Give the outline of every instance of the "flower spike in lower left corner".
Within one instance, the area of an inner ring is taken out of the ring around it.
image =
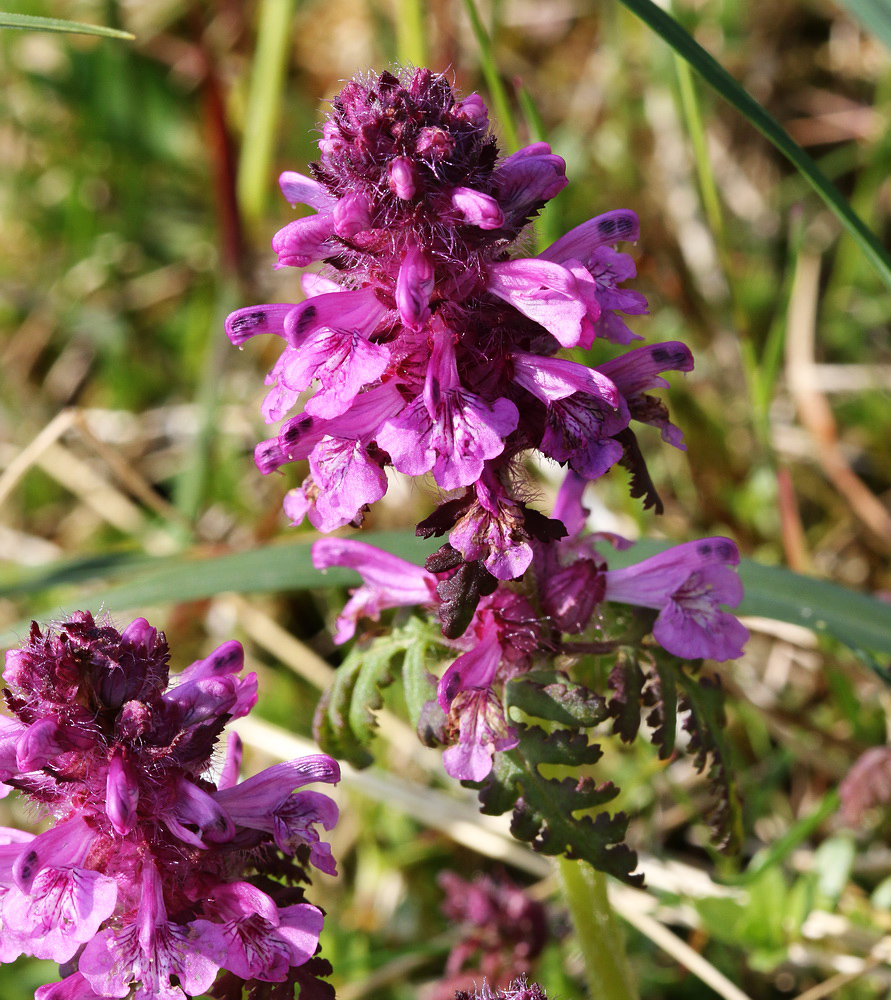
[[[52,825],[40,835],[0,827],[0,962],[10,962],[23,953],[60,963],[62,979],[37,989],[36,1000],[93,1000],[97,998],[180,1000],[210,991],[222,969],[229,975],[213,988],[228,997],[253,981],[284,983],[324,973],[327,964],[315,959],[324,913],[303,898],[309,865],[334,875],[334,861],[317,828],[332,829],[338,808],[326,794],[302,788],[313,782],[337,783],[339,764],[323,753],[281,763],[237,784],[242,743],[231,733],[219,777],[209,774],[211,759],[226,722],[247,715],[258,698],[256,676],[239,677],[244,655],[239,642],[229,641],[170,680],[166,637],[140,617],[121,630],[87,612],[79,612],[43,631],[33,622],[27,644],[6,654],[4,699],[14,718],[0,717],[0,792],[19,789]]]

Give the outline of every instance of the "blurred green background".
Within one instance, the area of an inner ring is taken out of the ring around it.
[[[221,332],[226,312],[243,304],[299,298],[296,271],[274,271],[270,236],[293,216],[276,188],[281,169],[306,170],[326,103],[355,72],[421,60],[492,103],[478,41],[459,1],[337,0],[59,2],[6,4],[6,9],[124,28],[136,41],[6,30],[0,39],[0,628],[15,632],[22,620],[80,600],[97,608],[108,586],[156,558],[187,578],[191,556],[245,552],[265,543],[311,541],[311,531],[286,527],[280,499],[300,476],[262,478],[252,464],[264,374],[277,356],[277,344],[256,341],[238,353]],[[746,556],[887,598],[891,591],[891,293],[824,204],[748,122],[686,71],[662,40],[617,2],[501,0],[478,5],[522,144],[544,136],[566,160],[570,183],[537,225],[544,241],[599,212],[629,206],[642,217],[636,287],[647,295],[652,313],[631,325],[649,340],[683,339],[694,350],[696,372],[674,379],[668,404],[689,445],[678,454],[647,434],[641,439],[667,511],[659,522],[628,498],[624,472],[597,485],[603,529],[684,539],[707,533],[730,534]],[[734,701],[729,725],[748,813],[746,861],[790,831],[795,844],[744,891],[729,895],[708,878],[689,896],[690,878],[651,877],[655,915],[752,997],[792,997],[849,972],[830,995],[854,999],[885,996],[890,978],[872,950],[891,927],[887,820],[879,816],[856,840],[829,816],[806,822],[863,749],[885,741],[888,691],[848,649],[794,626],[760,621],[745,660],[723,672]],[[684,1],[673,5],[675,17],[808,151],[887,246],[891,225],[891,61],[887,47],[845,7],[818,0]],[[439,976],[450,944],[435,875],[441,868],[485,869],[492,861],[456,842],[448,823],[425,823],[423,790],[456,793],[396,740],[380,754],[419,805],[415,819],[394,805],[395,792],[346,789],[334,847],[344,875],[315,889],[328,913],[323,943],[342,997],[421,998]],[[333,654],[325,624],[343,596],[280,588],[260,563],[243,589],[271,594],[193,599],[170,592],[131,608],[167,631],[179,667],[232,634],[244,640],[265,694],[259,714],[286,730],[307,734],[317,694],[312,665]],[[672,863],[730,876],[739,869],[708,854],[700,821],[703,782],[683,760],[667,769],[643,747],[611,752],[605,763],[636,815],[634,842],[668,872]],[[628,929],[636,973],[646,998],[716,995],[640,930]],[[367,518],[368,529],[406,531],[431,508],[422,489],[395,487]],[[539,968],[539,979],[556,998],[582,995],[571,941],[556,935]],[[39,962],[0,967],[0,996],[18,1000],[55,974]],[[259,768],[278,750],[257,735],[252,759]],[[562,924],[555,888],[547,879],[536,887]],[[554,487],[555,469],[534,470],[544,498]],[[7,801],[6,824],[35,821]],[[882,0],[864,6],[891,16]],[[511,129],[498,129],[507,153]]]

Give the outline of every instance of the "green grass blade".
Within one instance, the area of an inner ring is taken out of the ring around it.
[[[891,50],[891,0],[841,0],[842,5],[872,34],[883,42]]]
[[[855,241],[887,286],[891,290],[891,256],[876,236],[852,209],[846,200],[809,155],[795,142],[775,119],[703,48],[690,35],[676,20],[649,0],[620,0],[624,5],[642,20],[683,58],[723,97],[742,114],[789,160],[820,196]]]
[[[284,79],[291,43],[291,26],[296,0],[265,0],[260,4],[256,47],[251,69],[251,76],[237,178],[237,198],[240,210],[246,222],[253,224],[262,218],[268,195],[273,186],[269,175],[279,124]]]
[[[110,562],[96,560],[94,579],[100,586],[85,590],[90,568],[83,560],[69,561],[30,571],[19,580],[0,585],[0,598],[17,599],[54,587],[76,586],[85,593],[77,600],[43,610],[36,616],[43,620],[87,606],[118,611],[207,598],[226,591],[245,593],[273,592],[358,584],[358,575],[351,571],[334,569],[322,574],[311,565],[310,546],[302,541],[206,558],[185,554],[150,560],[141,555]],[[833,637],[856,650],[891,654],[891,608],[873,597],[781,568],[743,560],[739,570],[746,592],[738,613],[793,623]],[[419,565],[437,544],[402,532],[367,533],[357,537]],[[631,565],[670,546],[665,541],[642,540],[624,552],[609,552],[609,565],[614,568]],[[2,642],[11,641],[11,633],[21,633],[19,626],[2,636]]]
[[[517,150],[520,145],[514,114],[498,69],[490,36],[482,22],[476,7],[475,0],[463,0],[480,52],[481,68],[489,90],[504,140],[503,144],[511,153]]]
[[[354,571],[335,568],[323,573],[313,567],[309,543],[303,541],[208,557],[186,553],[151,559],[140,554],[122,555],[117,559],[69,560],[26,572],[20,581],[0,584],[0,597],[20,599],[53,588],[75,587],[78,596],[72,600],[65,594],[48,605],[44,604],[34,610],[26,621],[17,623],[0,635],[0,649],[15,643],[26,633],[30,617],[40,621],[55,620],[76,610],[103,608],[110,612],[136,611],[173,603],[205,599],[224,592],[253,593],[271,593],[351,585],[357,585],[359,578]],[[418,564],[422,563],[435,544],[401,532],[362,534],[362,539]]]
[[[61,33],[92,35],[129,40],[134,40],[136,36],[126,31],[95,25],[54,18],[5,12],[0,12],[0,28],[4,28]]]

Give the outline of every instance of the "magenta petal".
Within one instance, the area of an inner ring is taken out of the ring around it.
[[[81,973],[77,972],[58,982],[38,987],[34,994],[35,1000],[101,1000],[100,995],[93,990],[89,982]]]
[[[731,568],[739,563],[738,549],[730,539],[717,537],[679,545],[635,565],[606,573],[606,599],[656,609],[660,612],[654,627],[654,636],[663,647],[676,655],[693,658],[703,656],[723,660],[739,657],[748,635],[747,630],[734,616],[722,610],[721,605],[736,606],[742,598],[742,585],[737,575]]]
[[[282,193],[288,202],[293,205],[300,204],[306,204],[320,211],[331,209],[336,201],[318,181],[294,171],[284,171],[279,178],[279,182]]]
[[[234,345],[239,346],[254,336],[262,334],[275,334],[284,337],[284,322],[287,315],[295,308],[292,303],[274,303],[263,305],[243,308],[230,313],[225,322],[225,329],[228,337]]]
[[[319,781],[336,784],[340,779],[340,768],[336,761],[324,754],[317,754],[275,765],[233,787],[219,790],[214,797],[240,824],[249,825],[247,821],[251,816],[262,817],[269,813],[291,792],[312,782]]]
[[[490,265],[488,290],[511,305],[549,331],[563,347],[573,347],[578,345],[582,335],[587,308],[579,294],[578,283],[570,271],[558,264],[536,259],[517,259]]]
[[[5,923],[28,936],[28,952],[38,958],[49,959],[62,963],[69,961],[83,944],[94,937],[103,921],[113,914],[117,897],[117,885],[114,879],[88,869],[46,867],[36,877],[28,894],[13,889],[3,900],[3,918]]]
[[[12,873],[16,884],[22,892],[28,893],[35,878],[46,867],[63,868],[67,866],[79,867],[85,859],[97,835],[96,831],[86,823],[82,815],[61,823],[34,838],[21,853],[13,866]]]
[[[219,801],[190,781],[181,777],[176,783],[176,799],[169,809],[161,813],[159,817],[177,837],[189,844],[199,847],[206,847],[208,842],[212,844],[225,843],[231,840],[235,834],[235,827],[231,818]],[[197,827],[197,832],[190,827]]]
[[[300,380],[308,384],[308,378],[316,377],[322,382],[322,389],[308,400],[304,411],[315,417],[332,419],[344,414],[364,387],[375,382],[386,369],[391,358],[388,346],[370,342],[357,332],[319,330],[309,335],[296,353],[298,357],[292,368],[303,371]]]
[[[483,781],[492,769],[494,752],[513,749],[519,742],[516,732],[505,720],[503,707],[497,697],[487,689],[462,692],[460,704],[456,701],[451,714],[458,713],[458,744],[444,751],[443,762],[446,772],[458,780]]]
[[[448,192],[452,207],[457,213],[463,222],[469,225],[473,225],[485,230],[498,229],[504,224],[504,217],[498,202],[492,197],[469,187],[457,187]]]
[[[237,732],[230,732],[227,740],[224,760],[217,785],[218,789],[233,787],[238,782],[243,756],[243,742]]]
[[[396,301],[402,323],[412,329],[419,330],[430,317],[430,301],[435,285],[435,276],[433,267],[425,255],[419,248],[412,246],[406,251],[400,267],[396,284]]]
[[[501,658],[502,652],[496,632],[493,630],[472,649],[458,657],[445,672],[438,685],[438,701],[444,712],[448,712],[454,700],[460,692],[472,688],[488,688],[493,680]]]
[[[455,104],[453,111],[455,115],[470,122],[480,131],[485,131],[489,125],[488,110],[480,94],[472,93]]]
[[[545,142],[538,142],[520,149],[499,164],[495,175],[499,201],[509,211],[524,216],[533,208],[555,197],[568,183],[565,173],[566,166],[563,158],[551,152],[551,147]]]
[[[187,682],[207,677],[217,677],[237,673],[244,668],[244,651],[241,643],[235,640],[229,640],[218,647],[206,658],[194,662],[179,674],[177,680],[179,687]]]
[[[543,357],[523,352],[513,354],[515,379],[518,384],[546,403],[562,399],[577,392],[583,392],[595,396],[614,409],[619,405],[619,391],[614,383],[600,371],[567,359]]]
[[[135,925],[129,925],[122,930],[108,929],[99,932],[86,946],[79,960],[79,969],[99,996],[119,998],[130,997],[134,1000],[180,1000],[205,993],[213,983],[225,957],[225,944],[219,929],[205,920],[188,927],[170,923],[156,927],[141,941]],[[175,986],[170,982],[174,976],[180,985]],[[131,992],[136,982],[142,985]]]
[[[338,199],[332,211],[335,231],[338,236],[347,239],[371,227],[372,223],[372,204],[367,195],[361,191],[355,191],[344,195]]]
[[[291,347],[302,347],[305,338],[312,330],[321,329],[356,332],[369,336],[388,313],[388,308],[377,298],[372,287],[368,286],[360,289],[327,292],[313,296],[290,310],[284,325],[285,335]],[[299,384],[297,373],[289,366],[285,376],[291,388],[304,388],[308,381],[303,385]]]
[[[736,617],[729,613],[718,610],[711,602],[702,602],[698,610],[693,610],[689,593],[678,599],[670,599],[660,613],[653,627],[653,636],[661,646],[675,655],[689,659],[704,657],[720,662],[739,658],[749,637],[748,631]]]
[[[378,618],[381,610],[392,607],[411,606],[430,603],[435,592],[436,578],[422,568],[366,543],[350,539],[320,539],[312,545],[313,564],[320,570],[340,565],[356,570],[363,577],[363,585],[354,592],[338,617],[335,643],[346,642],[355,633],[355,625],[360,617]]]
[[[219,927],[204,921],[183,925],[167,921],[160,875],[149,857],[144,859],[137,913],[133,922],[104,929],[88,942],[78,961],[79,969],[100,996],[121,998],[131,996],[133,1000],[183,1000],[184,996],[194,996],[205,992],[213,982],[225,956],[225,947]],[[131,987],[141,983],[131,995]],[[180,985],[172,985],[173,977]]]
[[[408,157],[400,156],[390,162],[388,169],[388,186],[399,199],[409,200],[415,196],[418,184],[417,170],[412,160]]]
[[[28,727],[17,721],[4,716],[0,716],[0,779],[11,777],[19,772],[16,749],[19,741],[26,732]],[[9,652],[7,658],[7,665],[11,661]]]
[[[315,952],[323,925],[323,915],[319,909],[309,904],[295,904],[279,910],[280,922],[277,933],[289,943],[291,950],[291,965],[296,966],[305,963]]]
[[[589,511],[583,504],[583,496],[589,481],[570,469],[566,474],[559,490],[552,513],[552,517],[562,522],[567,530],[569,539],[573,539],[580,534],[586,524]]]
[[[36,721],[21,734],[16,747],[16,757],[17,769],[22,772],[38,770],[53,760],[60,754],[71,748],[65,737],[65,733],[53,718],[44,718]]]
[[[106,783],[106,794],[105,811],[115,831],[122,836],[126,836],[132,829],[136,821],[136,814],[139,798],[139,787],[123,760],[120,756],[114,756],[109,762]]]
[[[635,212],[625,209],[617,209],[595,217],[571,230],[539,255],[540,259],[560,263],[573,258],[588,264],[594,251],[599,247],[621,241],[636,242],[640,237],[640,222]]]
[[[272,241],[273,248],[278,255],[280,266],[303,267],[315,260],[321,259],[330,253],[332,248],[331,238],[334,234],[334,218],[329,214],[319,214],[295,220],[277,232]]]
[[[366,448],[360,441],[338,438],[326,438],[316,446],[310,456],[310,470],[320,492],[316,502],[316,511],[325,522],[348,523],[354,519],[363,506],[374,503],[386,494],[388,485],[386,475],[378,462],[371,459]]]

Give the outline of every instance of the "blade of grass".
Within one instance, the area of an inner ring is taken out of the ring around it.
[[[546,141],[545,126],[534,100],[521,79],[517,78],[514,83],[518,99],[530,138],[532,142]],[[534,223],[534,229],[536,240],[536,249],[540,250],[556,241],[560,234],[559,219],[556,206],[550,201],[540,212]]]
[[[251,77],[237,177],[237,200],[243,218],[249,225],[261,220],[270,186],[269,173],[279,121],[284,79],[291,42],[291,26],[296,0],[264,0],[260,5],[256,47],[251,69]]]
[[[774,841],[763,852],[759,852],[745,871],[737,875],[718,877],[721,883],[731,885],[744,885],[752,883],[767,869],[784,861],[798,846],[809,838],[826,819],[838,811],[840,799],[838,789],[834,788],[825,794],[815,808]]]
[[[520,146],[515,118],[502,80],[497,67],[491,39],[479,15],[474,0],[463,0],[480,52],[481,68],[491,95],[503,136],[504,144],[510,152],[516,151]]]
[[[865,224],[815,162],[788,134],[776,120],[673,18],[650,0],[619,0],[643,21],[684,59],[723,97],[734,107],[782,153],[811,185],[855,241],[887,286],[891,289],[891,256],[876,236]]]
[[[426,3],[422,0],[399,0],[396,16],[397,49],[399,60],[402,65],[420,67],[426,66],[428,61],[425,26],[425,17]]]
[[[134,40],[136,36],[126,31],[107,27],[60,19],[33,15],[28,15],[5,12],[0,12],[0,28],[10,28],[14,29],[100,36],[128,40]]]
[[[42,569],[48,588],[77,584],[82,595],[76,601],[50,607],[36,617],[47,620],[89,604],[96,608],[100,603],[112,611],[201,599],[223,592],[256,593],[358,585],[359,577],[353,571],[333,569],[323,574],[312,566],[309,544],[291,543],[207,558],[196,557],[193,553],[123,564],[121,575],[103,573],[101,562],[94,577],[100,585],[91,593],[83,594],[85,574],[81,561],[55,564]],[[891,616],[888,605],[868,595],[774,566],[765,566],[743,559],[739,569],[746,593],[737,613],[787,622],[833,637],[856,651],[870,650],[885,654],[891,653]],[[400,532],[364,533],[361,539],[420,565],[436,544]],[[611,569],[630,565],[666,549],[672,543],[643,539],[627,550],[610,553]],[[21,580],[0,586],[0,597],[11,599],[40,592],[39,574],[31,569]],[[9,642],[21,629],[19,625],[3,634],[0,641]]]

